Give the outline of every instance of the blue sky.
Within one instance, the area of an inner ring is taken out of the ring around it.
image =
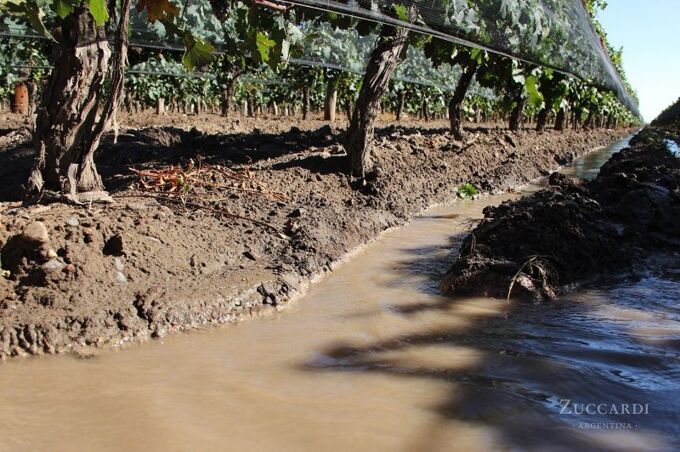
[[[630,82],[637,91],[640,99],[640,110],[645,120],[650,121],[662,110],[680,97],[680,0],[608,0],[608,7],[599,14],[599,19],[607,33],[610,43],[616,47],[624,46],[623,60],[625,71]]]

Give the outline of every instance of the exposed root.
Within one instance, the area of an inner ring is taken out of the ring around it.
[[[521,275],[526,275],[532,282],[538,278],[530,276],[536,272],[543,292],[544,294],[546,292],[555,276],[555,272],[551,270],[548,266],[541,263],[539,259],[544,259],[547,257],[534,255],[524,262],[519,269],[511,279],[507,294],[506,300],[509,304],[512,291],[515,284],[517,282]]]
[[[138,170],[134,168],[129,169],[139,176],[138,187],[148,191],[171,193],[182,192],[187,192],[194,187],[200,187],[210,190],[222,190],[239,191],[264,195],[275,200],[284,201],[288,198],[282,193],[269,190],[266,184],[256,179],[250,169],[246,168],[241,171],[237,171],[218,165],[202,165],[200,161],[197,167],[192,159],[186,170],[179,166],[172,165],[162,169],[152,169]]]

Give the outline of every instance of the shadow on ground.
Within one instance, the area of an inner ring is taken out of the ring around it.
[[[642,444],[678,445],[678,405],[672,394],[680,388],[675,381],[680,372],[680,364],[668,356],[669,348],[662,344],[643,343],[626,329],[627,323],[603,318],[591,312],[598,306],[631,304],[624,309],[639,309],[646,300],[619,293],[620,289],[584,292],[586,299],[566,297],[551,304],[535,305],[480,299],[447,298],[437,295],[438,284],[454,256],[442,254],[442,246],[406,249],[411,257],[395,265],[404,278],[395,278],[385,289],[426,277],[417,290],[432,295],[431,301],[390,305],[389,312],[422,324],[419,330],[358,347],[341,342],[331,343],[312,360],[301,365],[303,370],[317,372],[350,372],[388,375],[396,378],[439,381],[450,385],[449,395],[432,408],[441,420],[424,431],[412,450],[437,450],[448,445],[440,442],[451,439],[444,432],[449,422],[459,422],[489,429],[504,448],[526,450],[630,450],[642,450]],[[565,398],[574,403],[649,404],[651,415],[639,416],[621,414],[581,415],[561,413]],[[432,347],[451,347],[453,357],[458,350],[468,350],[480,358],[471,363],[454,359],[450,363],[440,358],[435,364],[412,357],[427,357]],[[618,423],[620,427],[609,430],[584,430],[583,425],[593,423]],[[464,236],[458,235],[450,238],[449,250],[458,248]],[[439,321],[429,323],[423,315],[436,316]],[[475,309],[481,303],[489,303],[489,310]],[[448,323],[456,327],[440,327]]]
[[[266,160],[288,155],[301,157],[273,165],[274,170],[298,167],[320,174],[343,173],[347,170],[342,145],[343,131],[335,131],[328,125],[315,130],[304,131],[294,127],[286,133],[271,134],[265,133],[205,134],[195,129],[188,131],[174,127],[156,127],[127,131],[119,135],[117,144],[113,144],[111,135],[105,137],[95,159],[107,190],[115,193],[128,187],[133,179],[130,167],[151,168],[169,165],[186,165],[192,159],[212,164],[231,165],[253,165]],[[0,201],[21,201],[23,189],[36,155],[27,133],[23,139],[0,150],[0,178],[4,183],[0,188]],[[431,135],[445,133],[446,129],[433,129],[395,126],[376,129],[377,136],[388,136],[396,133],[407,136],[413,134]],[[334,156],[305,155],[310,151],[337,144]],[[2,130],[3,135],[8,135],[12,130]]]
[[[107,136],[97,153],[95,158],[106,188],[113,192],[124,190],[132,180],[130,167],[149,168],[171,165],[186,165],[191,159],[213,164],[230,165],[254,164],[260,161],[285,155],[302,153],[313,147],[320,147],[338,143],[339,137],[330,127],[323,127],[314,131],[302,131],[294,127],[286,134],[241,133],[218,135],[203,134],[195,129],[188,131],[172,127],[163,127],[129,131],[119,135],[118,143],[114,145],[111,136]],[[4,164],[0,168],[0,178],[4,183],[0,188],[0,201],[19,201],[23,190],[22,186],[27,180],[36,155],[29,140],[26,139],[16,145],[0,149],[0,158]]]

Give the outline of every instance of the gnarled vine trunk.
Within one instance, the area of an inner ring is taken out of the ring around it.
[[[347,133],[347,137],[344,146],[349,157],[351,175],[364,179],[368,165],[374,133],[375,121],[379,111],[380,101],[387,89],[391,77],[394,71],[403,59],[407,45],[408,29],[383,26],[375,47],[370,56],[360,91]]]
[[[588,115],[582,127],[586,130],[595,128],[594,127],[594,122],[593,124],[594,118],[594,113],[591,109],[591,111],[589,111]]]
[[[324,107],[324,120],[334,122],[336,118],[337,90],[338,88],[338,81],[339,81],[337,77],[333,77],[328,80],[325,100]]]
[[[404,90],[399,91],[399,96],[397,108],[396,113],[396,121],[401,121],[405,104],[406,92],[405,88]]]
[[[463,138],[462,129],[462,105],[472,80],[478,68],[478,64],[472,61],[464,70],[451,98],[448,105],[450,126],[450,132],[454,135],[455,139],[460,140]]]
[[[37,113],[34,142],[38,152],[38,158],[27,184],[26,202],[36,202],[44,195],[77,202],[79,192],[103,192],[103,185],[94,162],[94,153],[116,109],[123,91],[124,79],[124,66],[127,55],[127,32],[129,21],[130,0],[123,0],[116,36],[117,49],[113,59],[104,27],[98,27],[87,8],[77,7],[73,13],[62,20],[58,19],[56,55],[54,67]],[[111,75],[106,101],[102,102],[101,95],[110,65]]]
[[[545,128],[550,110],[549,111],[549,107],[545,106],[540,110],[540,111],[537,116],[536,123],[536,130],[539,131],[543,131]]]
[[[305,86],[304,86],[302,90],[302,119],[304,120],[308,119],[308,115],[310,110],[310,104],[309,87]]]
[[[509,120],[509,129],[513,131],[519,131],[521,124],[522,115],[526,101],[522,96],[517,98],[515,107],[512,109]]]
[[[222,107],[222,115],[226,117],[230,115],[232,108],[232,104],[234,97],[235,89],[237,81],[240,76],[240,73],[236,73],[231,79],[227,81],[226,88],[224,92],[223,102]]]

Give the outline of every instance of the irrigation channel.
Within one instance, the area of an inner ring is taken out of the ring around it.
[[[519,195],[504,194],[430,210],[404,228],[387,233],[309,291],[306,296],[274,317],[179,335],[121,351],[104,351],[87,360],[65,355],[17,360],[0,365],[0,384],[3,394],[0,406],[0,449],[45,450],[59,443],[66,449],[291,451],[304,450],[342,451],[511,450],[669,450],[680,447],[677,399],[680,389],[680,317],[678,309],[679,277],[654,273],[646,278],[579,290],[553,303],[530,305],[487,299],[450,299],[438,295],[438,281],[452,259],[451,251],[485,207]],[[592,152],[564,171],[592,178],[601,164],[627,143],[625,139],[608,148]]]

